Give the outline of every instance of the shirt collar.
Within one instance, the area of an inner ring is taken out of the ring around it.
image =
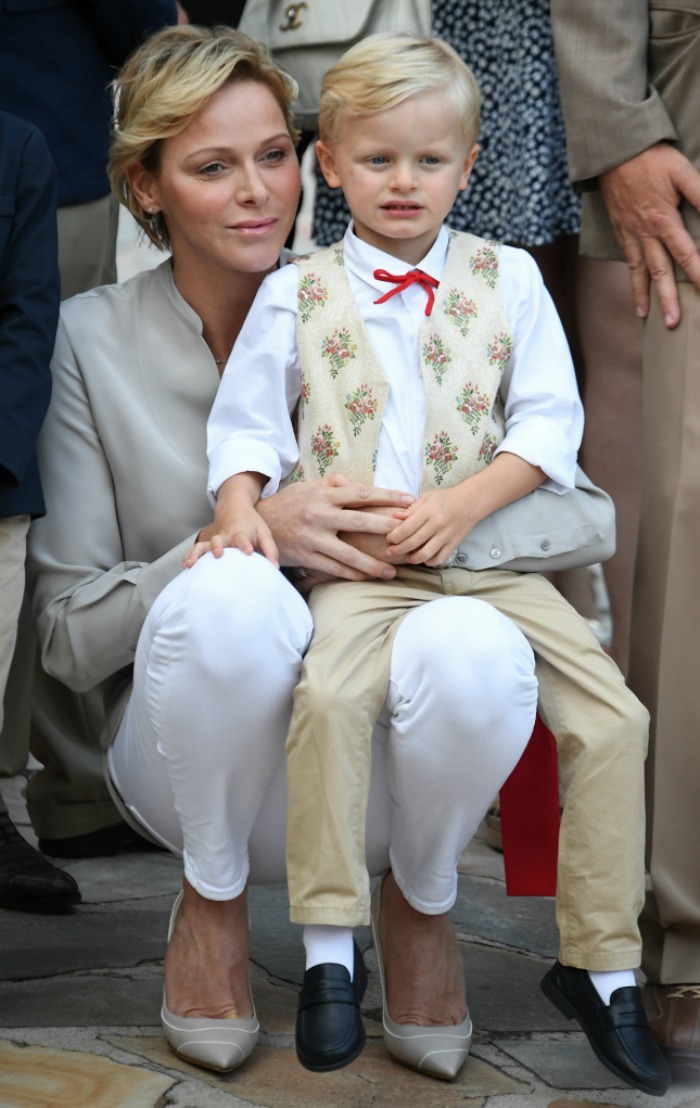
[[[412,266],[359,239],[354,232],[354,226],[351,222],[345,233],[343,243],[345,264],[353,273],[381,295],[387,291],[387,283],[376,279],[373,275],[375,269],[384,269],[393,273],[402,273],[415,268],[420,269],[439,281],[445,266],[449,243],[449,235],[445,226],[442,227],[434,244],[425,256],[416,266]]]

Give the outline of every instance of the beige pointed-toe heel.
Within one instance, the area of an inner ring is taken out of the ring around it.
[[[387,1050],[392,1057],[404,1065],[423,1073],[445,1080],[454,1080],[468,1057],[472,1035],[472,1024],[469,1016],[459,1025],[423,1027],[411,1024],[399,1024],[392,1020],[388,1012],[383,961],[379,932],[379,918],[382,886],[384,878],[380,878],[373,892],[371,903],[371,926],[378,964],[382,991],[383,1015],[383,1038]]]
[[[249,1019],[234,1017],[227,1019],[180,1017],[170,1012],[166,1005],[164,989],[161,1016],[161,1021],[166,1041],[175,1054],[193,1064],[220,1072],[229,1072],[241,1066],[251,1054],[257,1042],[259,1034],[259,1024],[253,1006],[253,1017]],[[168,932],[168,942],[171,938],[183,895],[180,891],[173,906]]]

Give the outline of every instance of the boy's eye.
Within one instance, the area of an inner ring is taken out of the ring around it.
[[[426,155],[423,159],[424,162],[429,165],[436,165],[440,163],[440,159],[434,155]]]
[[[368,160],[371,165],[381,165],[386,164],[387,160],[386,156],[382,155],[372,155]]]

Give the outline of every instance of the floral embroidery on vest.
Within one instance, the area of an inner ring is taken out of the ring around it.
[[[371,388],[367,384],[362,384],[351,394],[347,393],[345,406],[350,418],[353,436],[359,435],[366,420],[374,420],[378,410],[378,403],[374,396]]]
[[[498,444],[498,441],[493,433],[487,432],[484,437],[479,453],[479,457],[486,466],[491,463]]]
[[[331,335],[323,339],[321,353],[323,357],[329,360],[331,377],[335,379],[346,361],[355,358],[357,349],[357,344],[353,342],[349,330],[345,327],[335,329]]]
[[[498,269],[498,257],[496,244],[488,241],[476,252],[474,257],[470,261],[470,269],[476,275],[481,275],[490,289],[495,289]]]
[[[483,415],[490,411],[490,398],[481,392],[478,387],[468,381],[463,388],[461,395],[456,398],[457,409],[461,414],[463,419],[468,425],[473,435],[477,435]]]
[[[502,364],[504,367],[512,352],[513,346],[512,337],[505,333],[498,333],[487,347],[487,352],[489,364],[493,365]]]
[[[438,486],[442,484],[445,476],[452,468],[458,457],[459,451],[458,446],[451,441],[449,435],[444,431],[435,434],[433,441],[426,444],[424,450],[426,464],[432,466],[435,472],[435,481]]]
[[[320,476],[323,477],[335,458],[338,457],[340,444],[334,437],[334,431],[330,424],[318,427],[311,440],[311,451],[316,460]]]
[[[445,315],[456,325],[463,336],[467,336],[472,318],[478,316],[478,309],[475,301],[466,297],[459,289],[452,288],[443,302]]]
[[[427,343],[423,345],[422,350],[423,358],[426,363],[431,366],[434,372],[436,380],[439,386],[452,360],[450,353],[450,349],[438,334],[431,334]]]
[[[301,378],[299,403],[302,407],[309,402],[311,395],[311,386],[307,379],[303,369],[302,369],[300,374]]]
[[[317,276],[313,272],[304,276],[300,282],[298,293],[298,310],[303,323],[308,321],[317,304],[325,302],[328,297],[328,293]]]

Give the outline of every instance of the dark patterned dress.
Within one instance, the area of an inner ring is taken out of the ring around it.
[[[505,242],[529,246],[551,243],[562,235],[579,233],[581,202],[568,183],[564,129],[553,50],[548,0],[433,0],[433,33],[451,44],[473,70],[482,93],[480,152],[466,191],[459,194],[448,222],[456,229]],[[341,239],[350,216],[340,190],[331,190],[322,179],[317,184],[312,235],[319,246]]]

